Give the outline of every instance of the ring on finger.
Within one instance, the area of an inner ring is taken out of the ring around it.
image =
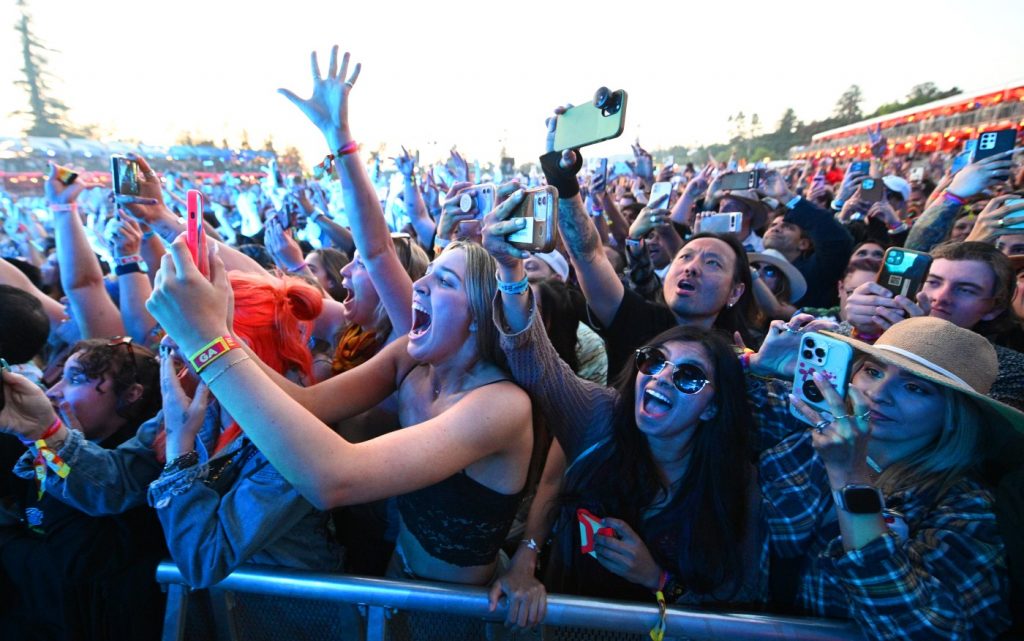
[[[816,423],[813,427],[817,433],[821,434],[830,425],[832,421],[827,419],[823,419]]]
[[[348,86],[350,89],[354,87],[354,83],[351,81],[345,81],[344,84]]]

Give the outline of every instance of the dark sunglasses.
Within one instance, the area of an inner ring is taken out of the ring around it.
[[[657,376],[667,365],[673,368],[672,379],[673,383],[678,390],[685,394],[697,394],[706,386],[711,384],[706,373],[699,367],[690,363],[672,364],[658,347],[647,346],[636,351],[635,356],[636,366],[641,373],[650,376]]]
[[[752,266],[766,277],[775,277],[778,273],[778,269],[776,266],[766,263],[754,263]]]
[[[139,382],[138,372],[135,357],[134,350],[132,344],[132,337],[128,336],[115,336],[107,344],[108,347],[115,348],[124,345],[128,352],[128,360],[132,374],[132,378],[135,383]]]

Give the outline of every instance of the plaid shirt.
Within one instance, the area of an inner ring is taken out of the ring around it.
[[[908,533],[905,537],[892,530],[857,550],[844,551],[825,466],[812,447],[810,430],[790,436],[762,456],[759,472],[773,552],[783,558],[806,557],[795,604],[813,616],[855,618],[868,639],[991,639],[1009,627],[1010,616],[1007,602],[1009,587],[1005,549],[997,530],[992,493],[966,477],[940,498],[909,490],[885,497],[887,507],[904,515]]]

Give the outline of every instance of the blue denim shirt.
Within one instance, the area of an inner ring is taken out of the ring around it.
[[[221,429],[218,406],[210,404],[195,447],[201,456],[198,465],[164,476],[151,445],[162,424],[162,413],[141,426],[136,436],[112,451],[86,441],[80,432],[69,430],[69,438],[58,453],[72,468],[66,480],[47,474],[46,491],[64,502],[90,514],[113,514],[148,501],[156,508],[172,556],[187,582],[196,589],[217,583],[245,562],[324,571],[339,570],[341,556],[328,536],[327,514],[314,509],[271,465],[249,440],[241,436],[211,459],[205,453],[211,450]],[[14,472],[25,478],[34,478],[30,451],[18,463]],[[211,465],[223,476],[235,477],[228,483],[219,483],[210,473]]]

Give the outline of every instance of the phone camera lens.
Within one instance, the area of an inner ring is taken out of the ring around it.
[[[807,349],[808,350],[803,350],[802,354],[805,359],[809,359],[813,358],[813,354],[811,350]]]
[[[814,350],[814,354],[818,357],[821,358],[825,356],[825,351],[824,349],[819,347]]]
[[[604,109],[608,106],[611,91],[606,87],[601,87],[595,92],[594,101],[595,108]]]
[[[823,402],[824,397],[820,390],[812,380],[809,379],[804,382],[802,389],[805,397],[813,402],[818,403]]]
[[[810,338],[806,339],[805,344],[808,348],[813,348],[817,345],[816,344],[814,340]]]

